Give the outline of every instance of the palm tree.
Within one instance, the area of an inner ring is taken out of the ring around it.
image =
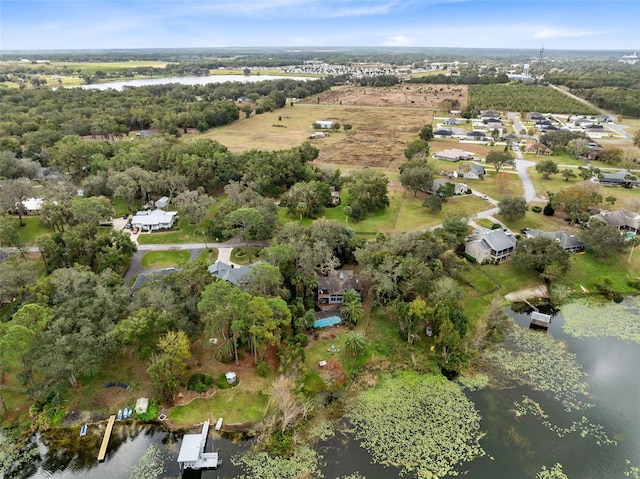
[[[345,337],[344,348],[345,346],[345,351],[355,359],[364,352],[367,344],[365,336],[359,332],[349,332]]]
[[[343,297],[343,303],[347,303],[355,301],[360,301],[360,295],[356,290],[352,289],[349,289],[344,292]]]
[[[344,314],[351,324],[355,325],[360,320],[364,318],[364,310],[361,301],[357,300],[353,300],[355,301],[345,302],[341,309],[342,314]]]

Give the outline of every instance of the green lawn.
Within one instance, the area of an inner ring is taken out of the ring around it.
[[[561,230],[577,232],[579,228],[571,227],[563,219],[565,215],[557,214],[551,217],[547,216],[541,213],[536,213],[529,209],[523,219],[516,221],[508,221],[506,218],[499,214],[494,216],[501,221],[512,230],[516,235],[522,229],[526,227],[533,229],[537,229],[549,232]]]
[[[142,258],[141,263],[143,267],[151,269],[163,268],[179,266],[182,266],[189,262],[190,258],[190,252],[187,250],[173,250],[171,251],[147,251]]]
[[[163,244],[186,243],[204,243],[211,240],[211,239],[202,234],[202,228],[198,228],[194,225],[190,225],[186,219],[180,217],[178,229],[166,232],[141,233],[138,237],[138,244]]]
[[[17,228],[21,238],[26,245],[33,245],[38,237],[52,232],[40,222],[40,217],[36,216],[24,216],[23,219],[25,226]],[[18,224],[18,219],[16,216],[15,220]]]
[[[613,289],[622,294],[638,294],[637,290],[628,285],[629,278],[637,277],[640,273],[637,263],[638,259],[633,259],[631,263],[628,262],[629,256],[629,252],[607,258],[595,258],[591,252],[583,254],[571,254],[571,267],[569,271],[559,282],[572,288],[576,293],[582,294],[579,287],[580,283],[592,292],[595,290],[595,285],[604,278],[610,278],[613,283]]]
[[[262,419],[267,401],[267,395],[263,393],[244,390],[242,382],[235,389],[217,390],[213,396],[208,398],[199,398],[184,406],[179,406],[172,408],[168,415],[170,420],[181,426],[186,426],[200,423],[207,418],[214,420],[222,416],[225,423],[256,423]]]

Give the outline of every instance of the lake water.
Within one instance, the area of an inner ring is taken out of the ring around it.
[[[535,391],[530,387],[512,384],[500,389],[489,388],[469,393],[482,417],[482,428],[486,435],[480,442],[487,454],[466,464],[459,470],[468,472],[466,477],[477,479],[505,479],[535,478],[543,465],[549,467],[561,462],[565,474],[571,479],[623,479],[630,466],[640,466],[640,377],[637,368],[640,363],[640,344],[608,337],[592,338],[575,338],[564,333],[562,329],[564,321],[561,316],[555,316],[547,334],[566,343],[569,350],[585,373],[591,409],[569,413],[547,393]],[[95,461],[99,444],[99,432],[92,441],[77,437],[77,430],[42,436],[40,443],[42,460],[37,464],[38,470],[29,472],[23,477],[66,479],[90,477],[110,479],[127,478],[132,467],[150,444],[156,444],[163,453],[167,478],[179,476],[176,460],[182,434],[170,434],[158,428],[117,423],[106,462],[99,464]],[[325,457],[321,469],[327,479],[357,472],[368,478],[399,477],[397,470],[371,464],[371,456],[348,434],[337,433],[334,437],[320,443],[316,450]],[[606,435],[618,443],[598,445],[595,436],[582,437],[579,430],[560,437],[544,425],[540,418],[527,415],[517,419],[511,411],[514,402],[522,399],[524,394],[536,401],[557,425],[565,428],[585,415],[591,424],[598,425]],[[231,464],[230,457],[248,449],[249,443],[237,444],[215,437],[212,441],[224,462],[222,469],[184,476],[206,479],[235,477],[243,472]],[[528,315],[510,313],[522,328],[529,327]],[[545,334],[531,330],[530,334]],[[608,314],[605,307],[601,314]]]
[[[195,76],[150,78],[102,83],[82,85],[78,88],[98,90],[105,90],[112,89],[120,91],[125,87],[138,87],[156,85],[162,85],[175,83],[183,85],[203,85],[215,83],[236,82],[249,83],[272,80],[287,79],[293,79],[302,81],[313,80],[317,80],[320,78],[291,76],[255,75],[243,76],[245,75],[214,75],[210,76]]]

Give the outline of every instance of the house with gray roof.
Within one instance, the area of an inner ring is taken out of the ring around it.
[[[437,194],[440,190],[441,187],[445,188],[447,184],[453,185],[453,195],[460,195],[465,194],[468,188],[466,184],[462,183],[452,182],[447,179],[435,179],[431,188],[429,192],[433,194]]]
[[[493,230],[483,229],[475,231],[469,238],[465,246],[465,253],[475,258],[478,263],[499,263],[510,258],[515,250],[516,240],[515,236],[500,229]]]
[[[359,292],[363,291],[359,277],[351,270],[333,270],[328,272],[326,276],[322,275],[318,275],[317,303],[319,308],[323,309],[340,307],[344,302],[344,293],[351,289]]]
[[[634,233],[637,233],[640,228],[640,214],[629,210],[621,209],[622,210],[610,211],[601,210],[598,214],[592,216],[592,218],[596,218],[608,224],[617,228],[621,231],[626,231]]]
[[[467,152],[463,150],[459,149],[447,149],[442,151],[435,153],[434,157],[438,159],[454,162],[461,160],[468,160],[473,159],[474,154],[471,152]]]
[[[554,240],[567,252],[578,252],[584,250],[584,245],[578,237],[565,231],[547,232],[539,230],[529,230],[525,233],[527,238],[532,238],[541,236],[550,238]]]
[[[227,281],[237,286],[240,286],[246,283],[245,276],[257,265],[263,263],[263,261],[258,261],[246,266],[236,266],[232,264],[228,264],[219,260],[208,267],[208,270],[211,275],[223,280]]]
[[[620,170],[616,172],[604,172],[599,175],[599,180],[602,185],[609,186],[620,186],[631,187],[636,185],[639,183],[636,175],[635,175],[627,170]]]
[[[482,179],[486,172],[484,166],[473,163],[466,163],[458,166],[453,175],[455,177],[467,179]]]

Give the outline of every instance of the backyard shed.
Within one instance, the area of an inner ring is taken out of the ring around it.
[[[235,372],[227,372],[225,375],[228,383],[231,385],[236,383],[237,378]]]

